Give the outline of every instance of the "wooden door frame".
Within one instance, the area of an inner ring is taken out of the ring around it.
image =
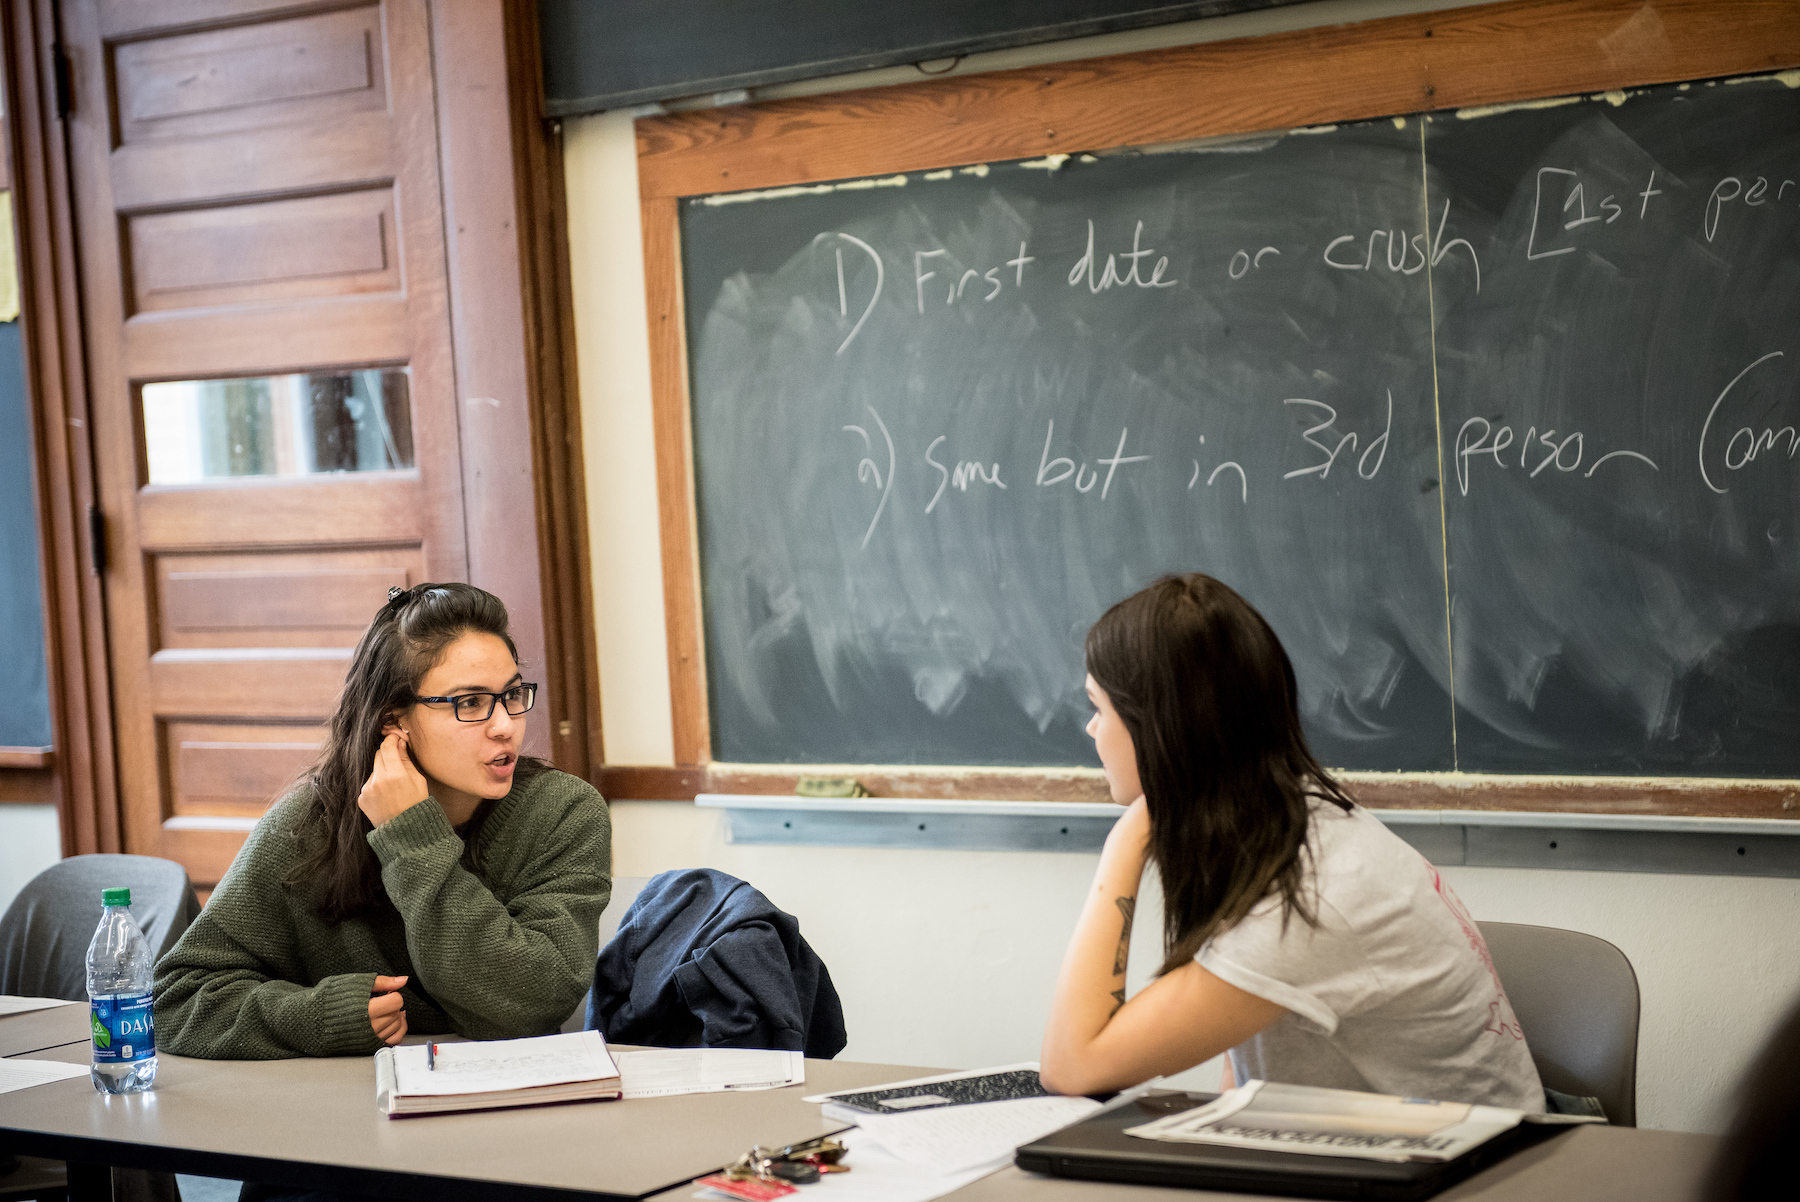
[[[469,513],[470,581],[485,586],[504,582],[487,576],[531,558],[540,590],[538,615],[513,615],[523,654],[539,657],[549,704],[545,717],[551,759],[563,770],[590,779],[602,760],[596,636],[591,592],[560,124],[544,117],[536,4],[530,0],[430,0],[459,411],[484,398],[524,397],[530,423],[506,429],[507,441],[462,443],[466,506],[479,496],[473,476],[531,473],[532,495],[508,494],[503,505]],[[518,530],[536,529],[535,545],[510,557],[490,553]]]
[[[469,537],[511,537],[531,552],[495,567],[494,571],[534,570],[541,594],[539,613],[514,615],[527,643],[541,646],[551,758],[565,771],[590,778],[600,762],[600,711],[587,536],[559,125],[544,118],[535,5],[528,0],[430,0],[446,242],[452,262],[450,297],[458,403],[496,380],[513,384],[528,417],[513,441],[461,443],[462,477],[530,473],[531,488],[503,494],[501,504],[464,518]],[[64,855],[124,850],[102,576],[96,571],[89,516],[97,502],[72,182],[58,83],[60,35],[53,0],[4,0],[0,10],[7,93],[5,120],[19,241],[26,370],[31,407],[54,737],[49,767],[32,770],[0,767],[18,793],[57,805]],[[515,273],[500,287],[482,272],[497,265]],[[536,539],[516,539],[527,522]]]
[[[110,679],[106,651],[103,584],[95,565],[89,517],[96,500],[72,195],[64,127],[58,111],[57,23],[53,0],[9,0],[1,11],[6,75],[6,128],[18,238],[24,356],[31,415],[54,744],[48,769],[33,782],[36,799],[57,803],[63,855],[122,850]]]

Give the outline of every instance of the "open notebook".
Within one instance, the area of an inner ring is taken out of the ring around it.
[[[375,1056],[378,1107],[391,1118],[443,1112],[619,1098],[622,1092],[620,1074],[600,1031],[579,1032],[513,1040],[436,1044],[435,1068],[424,1044],[379,1049]]]

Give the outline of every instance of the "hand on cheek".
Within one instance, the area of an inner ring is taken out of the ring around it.
[[[377,751],[372,773],[360,792],[356,804],[375,826],[380,826],[429,797],[429,787],[408,753],[405,734],[397,729],[390,729]]]

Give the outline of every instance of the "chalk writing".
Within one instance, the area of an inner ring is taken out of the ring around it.
[[[987,269],[967,268],[958,273],[952,270],[942,274],[946,282],[945,305],[954,304],[968,295],[989,303],[1001,294],[1005,286],[1001,273],[1002,267],[1014,268],[1014,287],[1022,287],[1024,267],[1037,259],[1027,254],[1027,243],[1021,240],[1018,254],[1001,265]],[[919,314],[925,313],[926,298],[925,285],[927,280],[940,278],[939,270],[925,270],[926,261],[949,255],[945,249],[914,251],[916,304]]]
[[[1079,464],[1067,457],[1049,458],[1054,434],[1054,421],[1050,419],[1036,480],[1039,487],[1052,487],[1074,476],[1073,486],[1081,493],[1089,492],[1101,479],[1098,469],[1090,469],[1085,462]],[[1152,457],[1148,455],[1125,456],[1124,452],[1128,436],[1128,428],[1122,426],[1118,444],[1113,456],[1099,459],[1098,464],[1107,468],[1100,496],[1102,500],[1106,499],[1118,468],[1122,465],[1148,461]],[[1086,475],[1091,470],[1091,479]]]
[[[1085,282],[1090,292],[1097,294],[1115,287],[1130,285],[1145,289],[1174,287],[1179,281],[1162,279],[1168,264],[1167,256],[1158,257],[1147,279],[1140,274],[1140,260],[1156,253],[1154,248],[1140,248],[1144,224],[1141,220],[1136,222],[1131,251],[1107,254],[1103,270],[1095,274],[1099,265],[1095,247],[1095,225],[1090,218],[1087,222],[1087,249],[1068,274],[1068,286],[1075,287]],[[1128,260],[1130,266],[1121,275],[1116,264],[1118,259]]]
[[[1779,203],[1786,197],[1790,189],[1795,189],[1796,198],[1800,200],[1800,180],[1785,177],[1777,182],[1769,177],[1757,176],[1747,187],[1741,178],[1728,176],[1720,180],[1711,191],[1703,211],[1702,231],[1708,243],[1713,242],[1725,205],[1738,201],[1748,207],[1759,207],[1769,204],[1771,200]],[[1774,188],[1774,196],[1769,196],[1770,188]]]
[[[1263,258],[1272,255],[1278,256],[1282,253],[1278,248],[1271,246],[1264,246],[1252,256],[1247,250],[1240,249],[1235,252],[1227,268],[1228,275],[1234,280],[1241,279],[1252,270],[1261,270]]]
[[[1324,413],[1324,419],[1303,432],[1303,440],[1325,456],[1319,462],[1284,473],[1283,480],[1315,473],[1321,480],[1327,478],[1339,455],[1347,449],[1352,454],[1356,453],[1358,442],[1355,432],[1339,433],[1332,428],[1337,420],[1337,410],[1329,404],[1306,398],[1289,398],[1282,401],[1283,405],[1311,407]],[[1393,396],[1390,388],[1387,392],[1386,421],[1381,434],[1368,443],[1356,461],[1356,473],[1365,480],[1375,478],[1384,461],[1392,426],[1393,412]],[[1328,432],[1338,435],[1336,444],[1314,437]],[[1373,465],[1368,464],[1370,454],[1376,455]]]
[[[925,513],[931,513],[938,503],[947,487],[954,487],[965,493],[973,483],[985,483],[1005,490],[1008,486],[1000,479],[1000,464],[994,463],[990,469],[985,469],[982,463],[973,461],[958,461],[953,469],[938,461],[933,454],[939,444],[947,440],[947,436],[939,435],[926,449],[924,457],[927,463],[939,473],[941,478],[931,500],[925,507]]]
[[[1627,212],[1611,191],[1595,197],[1575,170],[1561,167],[1545,166],[1537,168],[1532,221],[1525,248],[1525,259],[1535,261],[1571,253],[1579,248],[1575,245],[1552,245],[1559,234],[1597,225],[1612,225]],[[1638,220],[1646,218],[1650,199],[1664,194],[1655,185],[1655,173],[1652,169],[1644,189],[1635,194],[1640,200]],[[1562,199],[1551,216],[1545,216],[1545,187],[1548,176],[1553,194],[1559,185],[1563,188]]]
[[[888,457],[888,467],[885,478],[876,462],[865,454],[857,466],[858,483],[873,483],[880,493],[880,500],[860,545],[865,550],[885,507],[892,487],[896,453],[893,439],[878,412],[871,406],[867,406],[886,442]],[[843,431],[856,433],[862,438],[865,451],[872,452],[872,441],[867,430],[860,425],[844,425]]]
[[[1725,444],[1721,458],[1724,467],[1730,471],[1741,470],[1760,455],[1775,453],[1777,441],[1785,437],[1787,448],[1785,458],[1793,459],[1796,449],[1796,432],[1793,426],[1765,427],[1760,433],[1745,425],[1734,432]],[[1698,448],[1698,460],[1702,478],[1709,489],[1718,494],[1726,494],[1730,489],[1717,485],[1709,474],[1707,462],[1709,433],[1721,407],[1739,383],[1754,369],[1765,363],[1784,357],[1784,352],[1774,351],[1761,356],[1739,372],[1725,387],[1715,400],[1702,427]]]
[[[1453,460],[1461,495],[1468,496],[1470,485],[1470,459],[1486,455],[1502,470],[1510,467],[1510,458],[1502,455],[1516,442],[1513,426],[1502,424],[1497,427],[1485,417],[1468,418],[1459,430],[1454,443]],[[1534,478],[1553,466],[1558,472],[1571,473],[1580,469],[1586,450],[1585,434],[1579,431],[1560,435],[1556,429],[1540,430],[1532,425],[1519,443],[1519,467],[1527,470],[1528,478]],[[1656,471],[1661,469],[1647,456],[1637,451],[1617,450],[1598,457],[1583,475],[1583,479],[1591,478],[1601,465],[1615,458],[1627,458],[1639,461]]]
[[[839,345],[835,354],[842,355],[861,330],[879,300],[885,273],[881,257],[869,244],[852,235],[840,232],[833,233],[827,232],[815,236],[814,243],[834,237],[848,243],[867,254],[875,265],[876,279],[867,304],[849,333]],[[835,247],[836,278],[840,317],[848,317],[848,300],[845,274],[843,246]]]

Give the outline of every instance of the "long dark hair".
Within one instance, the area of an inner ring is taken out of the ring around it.
[[[1150,857],[1159,869],[1164,893],[1164,959],[1159,976],[1189,961],[1210,938],[1234,925],[1270,894],[1280,894],[1286,920],[1294,914],[1316,926],[1316,910],[1303,894],[1309,794],[1321,796],[1349,811],[1354,802],[1309,753],[1300,724],[1296,679],[1290,660],[1266,620],[1238,594],[1212,577],[1196,574],[1166,577],[1108,609],[1085,639],[1088,671],[1108,696],[1134,743],[1139,777],[1151,816]]]
[[[338,922],[391,905],[381,881],[379,862],[365,837],[373,827],[356,802],[371,773],[384,726],[416,701],[418,685],[452,643],[466,633],[485,633],[501,638],[516,662],[518,657],[504,604],[489,592],[465,583],[429,583],[396,593],[377,614],[356,647],[322,753],[305,779],[311,784],[310,796],[294,827],[310,849],[287,885],[312,888],[315,908],[329,921]],[[483,805],[465,834],[465,861],[478,871],[477,835],[490,806]],[[549,767],[543,760],[521,756],[515,769],[514,786]]]

